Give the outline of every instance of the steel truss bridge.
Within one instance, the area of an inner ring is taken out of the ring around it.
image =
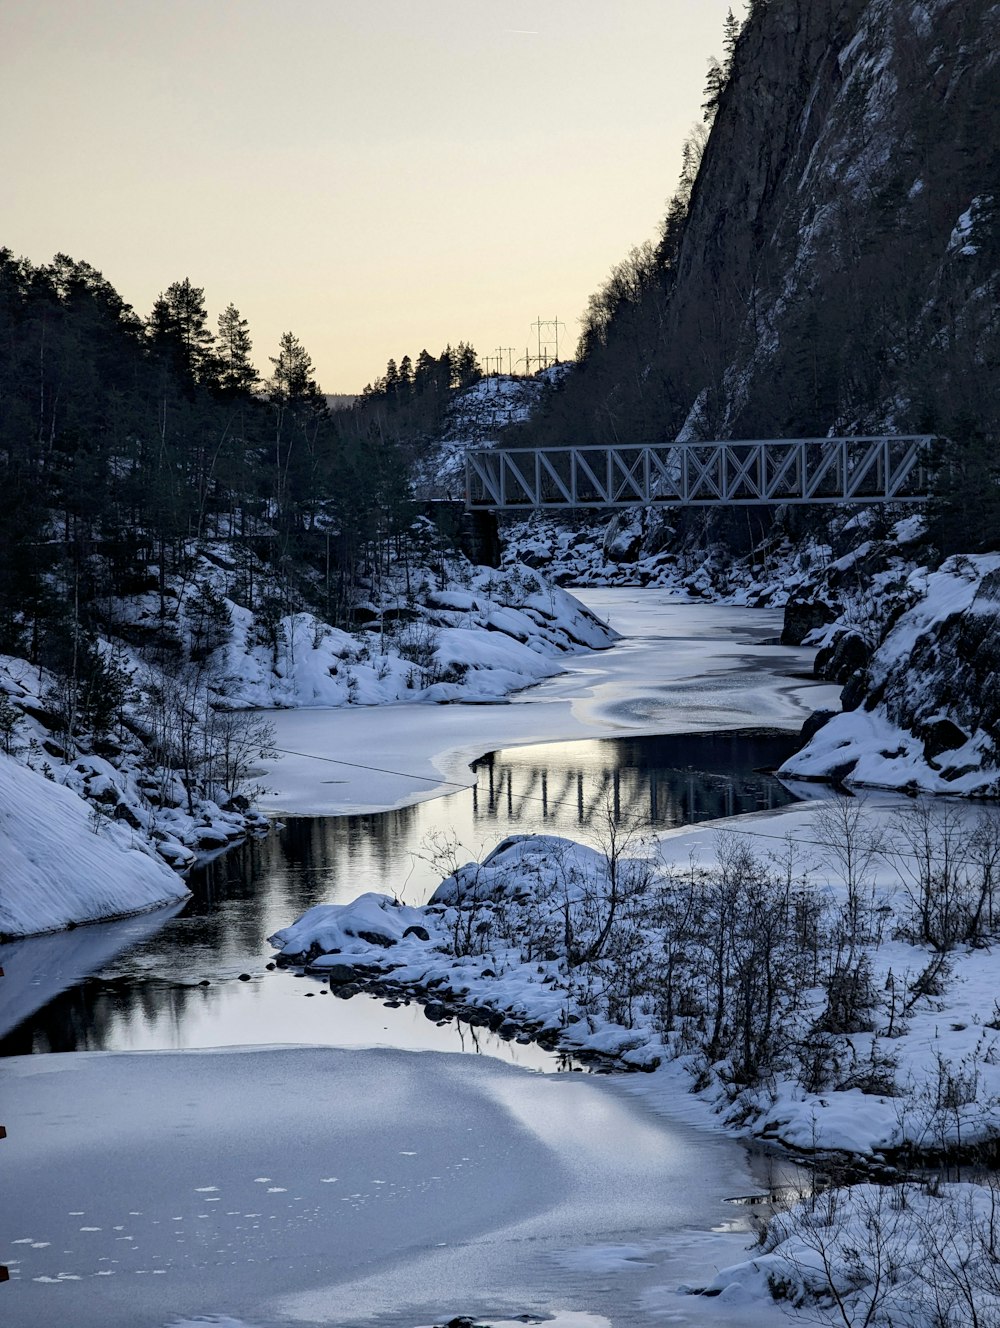
[[[466,454],[466,505],[468,509],[520,510],[537,508],[620,507],[639,505],[759,505],[833,503],[918,502],[927,498],[930,435],[723,441],[660,444],[477,450]]]

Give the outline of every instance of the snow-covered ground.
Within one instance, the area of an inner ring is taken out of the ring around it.
[[[314,970],[321,975],[329,964],[357,963],[390,973],[393,984],[434,997],[510,1014],[516,1022],[546,1031],[561,1048],[610,1054],[626,1064],[660,1067],[639,1079],[639,1090],[672,1110],[699,1078],[702,1105],[687,1107],[688,1119],[737,1127],[793,1149],[871,1158],[908,1146],[929,1151],[958,1142],[970,1147],[1000,1135],[1000,1035],[995,1026],[996,957],[989,948],[960,946],[950,950],[933,983],[919,984],[938,956],[933,948],[897,934],[913,891],[913,844],[900,838],[866,863],[863,889],[883,934],[852,950],[851,973],[866,966],[874,999],[855,1028],[828,1039],[832,1069],[821,1086],[809,1087],[808,1057],[822,1024],[827,996],[820,972],[813,992],[789,992],[777,1062],[761,1083],[735,1095],[724,1087],[732,1066],[711,1067],[682,1036],[665,1034],[661,1021],[656,956],[668,952],[677,918],[660,911],[671,881],[718,869],[723,830],[773,870],[791,870],[803,891],[811,880],[816,900],[832,911],[846,904],[841,853],[826,799],[659,836],[651,876],[641,868],[647,848],[621,834],[621,880],[631,879],[633,854],[640,854],[635,886],[619,885],[624,895],[605,961],[566,964],[564,912],[572,906],[575,943],[582,952],[608,909],[594,901],[607,893],[608,854],[545,835],[520,837],[443,883],[426,908],[405,907],[372,892],[344,905],[318,905],[273,938],[285,956],[314,956]],[[885,796],[859,807],[853,849],[892,830],[902,803]],[[947,852],[971,843],[981,812],[959,803]],[[619,978],[623,946],[637,969],[627,982]],[[948,1084],[965,1095],[949,1110],[940,1106]],[[700,942],[692,931],[684,943],[690,957]],[[704,889],[704,909],[714,907],[710,889]],[[636,950],[648,955],[649,981]],[[776,866],[790,848],[792,866]]]
[[[413,605],[380,602],[379,612],[407,615],[353,635],[333,628],[308,613],[291,614],[272,625],[274,639],[263,645],[257,616],[227,596],[236,568],[218,551],[201,557],[200,572],[178,601],[174,623],[193,659],[174,676],[151,665],[134,647],[116,646],[115,667],[128,683],[110,748],[107,735],[79,734],[70,742],[59,732],[57,680],[15,658],[0,656],[0,700],[12,716],[5,743],[17,762],[5,758],[7,782],[24,779],[17,798],[18,815],[0,820],[0,856],[6,849],[17,867],[0,879],[0,935],[24,935],[148,908],[185,893],[177,880],[155,895],[149,887],[155,863],[136,868],[136,890],[129,891],[129,866],[143,850],[180,871],[192,866],[198,853],[216,852],[265,824],[243,794],[254,794],[254,754],[269,748],[267,722],[236,712],[252,706],[385,706],[406,697],[437,711],[436,703],[494,701],[560,671],[563,660],[580,651],[608,647],[616,635],[567,593],[526,568],[512,567],[500,573],[453,558],[442,572],[448,588],[436,590],[425,580]],[[157,596],[149,592],[122,607],[133,632],[163,632]],[[24,860],[42,809],[50,821],[37,842],[47,845],[40,890]],[[78,827],[89,818],[94,833],[109,844],[103,873],[91,868],[92,845]],[[62,799],[42,798],[32,815],[30,790],[42,782],[41,771],[64,790]],[[145,743],[157,729],[159,767]],[[83,853],[56,851],[63,848],[79,840]],[[211,608],[214,636],[203,626]],[[77,819],[62,823],[75,801]],[[196,660],[198,638],[208,655]]]

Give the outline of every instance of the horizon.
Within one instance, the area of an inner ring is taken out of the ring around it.
[[[396,0],[362,8],[319,0],[296,0],[278,10],[267,0],[158,0],[134,9],[110,0],[41,0],[10,12],[0,66],[8,132],[0,150],[0,169],[12,185],[1,243],[38,265],[62,251],[97,268],[142,318],[165,287],[186,277],[204,289],[210,328],[231,301],[249,321],[256,363],[265,374],[282,332],[291,330],[306,346],[325,394],[354,396],[383,373],[388,360],[467,341],[485,361],[503,347],[504,367],[538,348],[534,320],[560,319],[560,359],[572,358],[586,301],[633,245],[654,236],[678,177],[683,139],[698,120],[709,57],[722,55],[722,24],[730,0],[631,0],[627,19],[595,0],[514,0],[502,22],[460,0],[438,0],[420,9]]]

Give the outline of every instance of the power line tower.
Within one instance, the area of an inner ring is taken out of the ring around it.
[[[559,363],[559,329],[566,329],[566,324],[557,317],[553,319],[542,320],[540,314],[531,327],[536,330],[538,351],[536,359],[537,365],[542,368],[547,368],[549,363],[549,346],[554,345],[553,363]],[[543,330],[546,334],[543,342]]]

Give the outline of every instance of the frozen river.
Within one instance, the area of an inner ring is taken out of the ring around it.
[[[223,866],[211,877],[231,924],[217,947],[208,946],[210,902],[186,918],[145,918],[26,943],[0,961],[18,981],[7,1000],[23,1012],[58,996],[67,1048],[110,1048],[85,1054],[12,1056],[3,1063],[5,1194],[17,1196],[0,1218],[0,1249],[14,1280],[2,1289],[3,1323],[22,1328],[170,1325],[185,1322],[418,1325],[469,1312],[495,1323],[525,1315],[554,1318],[565,1328],[652,1323],[779,1324],[784,1317],[770,1305],[738,1307],[677,1293],[742,1257],[747,1237],[727,1197],[758,1189],[743,1148],[683,1122],[684,1103],[657,1113],[613,1078],[536,1072],[554,1063],[534,1050],[494,1040],[463,1056],[453,1026],[438,1030],[413,1007],[389,1012],[377,1002],[303,999],[310,983],[263,971],[262,933],[295,917],[304,900],[373,888],[408,889],[416,899],[433,883],[433,868],[379,850],[365,815],[385,810],[468,840],[539,827],[587,836],[586,809],[599,796],[638,800],[662,824],[773,805],[743,746],[684,738],[650,756],[641,735],[724,734],[734,729],[796,730],[809,709],[831,702],[833,690],[808,683],[809,653],[775,646],[780,614],[671,603],[654,591],[594,591],[581,596],[626,637],[614,650],[571,659],[568,672],[503,705],[280,713],[277,745],[289,752],[268,775],[273,810],[289,815],[354,815],[351,822],[290,821],[285,833],[299,867],[278,875],[263,914],[227,892]],[[309,831],[317,825],[356,827],[336,864],[330,836]],[[501,755],[472,773],[469,762],[499,748]],[[581,751],[524,747],[568,740]],[[161,941],[172,925],[182,929],[171,949]],[[592,738],[616,739],[612,758]]]

